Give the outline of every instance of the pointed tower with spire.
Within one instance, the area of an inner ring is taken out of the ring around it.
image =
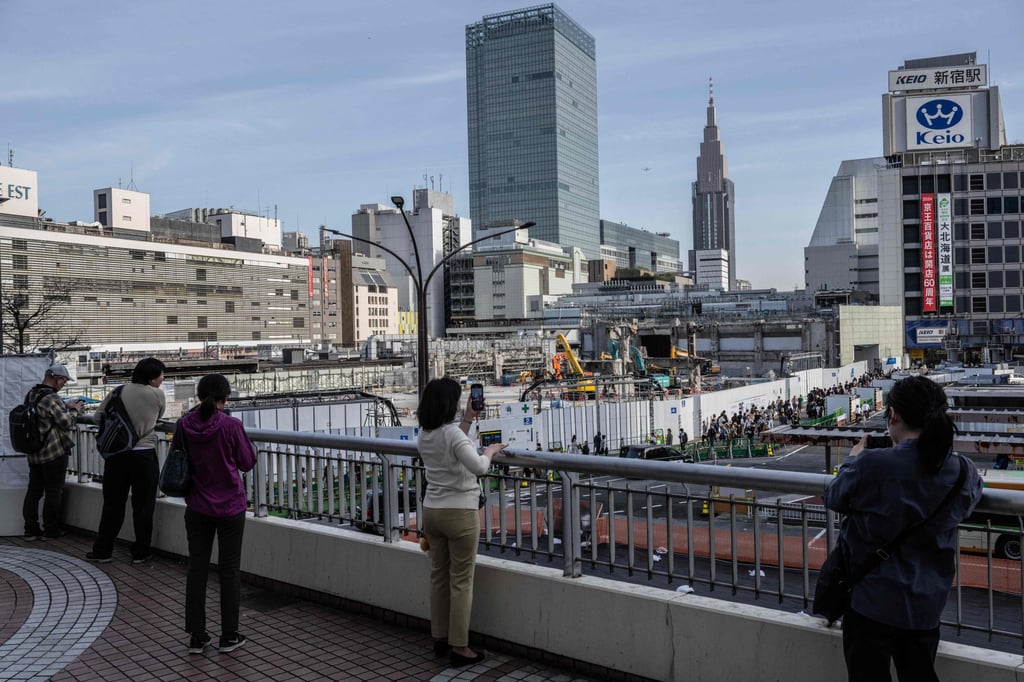
[[[697,160],[697,180],[692,183],[693,229],[693,249],[689,251],[689,265],[695,276],[697,284],[717,288],[734,289],[736,284],[735,234],[734,211],[734,185],[728,178],[728,168],[717,124],[713,90],[713,80],[709,77],[709,98],[707,110],[707,120]]]

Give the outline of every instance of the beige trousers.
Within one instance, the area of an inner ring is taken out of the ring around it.
[[[432,636],[436,639],[446,639],[451,646],[456,648],[468,646],[469,624],[472,605],[475,562],[480,532],[478,510],[423,508],[424,532],[430,544],[429,554],[431,561],[430,591],[431,627]]]

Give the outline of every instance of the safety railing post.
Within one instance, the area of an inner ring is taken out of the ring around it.
[[[267,503],[267,490],[269,483],[269,467],[268,462],[271,455],[267,450],[257,448],[257,455],[255,464],[253,470],[253,504],[255,517],[266,517],[268,514]]]
[[[578,483],[579,473],[564,471],[559,471],[562,481],[562,490],[563,500],[562,509],[563,545],[565,556],[563,576],[576,578],[582,575],[581,539],[582,525],[579,509],[580,505]]]
[[[381,507],[381,518],[383,538],[386,543],[393,543],[401,539],[401,535],[399,519],[398,488],[399,456],[377,453],[382,465],[382,491],[383,497]]]

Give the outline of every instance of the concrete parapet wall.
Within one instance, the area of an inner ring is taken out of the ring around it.
[[[480,556],[477,564],[472,630],[503,640],[655,680],[759,679],[792,682],[845,679],[841,633],[808,616],[595,577],[565,578],[560,569]],[[429,618],[427,583],[428,557],[413,543],[386,544],[378,537],[327,526],[272,518],[248,518],[242,558],[242,571],[423,619]],[[1021,656],[943,642],[939,649],[938,672],[941,679],[979,682],[1016,680],[1024,674]],[[157,502],[153,546],[161,551],[187,556],[182,500],[162,499]],[[66,518],[68,525],[92,531],[97,529],[102,502],[101,488],[94,484],[70,484],[66,494]],[[129,514],[121,537],[132,538]]]

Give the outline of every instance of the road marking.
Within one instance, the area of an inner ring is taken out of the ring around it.
[[[805,445],[799,447],[792,451],[787,453],[787,454],[775,457],[775,461],[780,461],[809,447],[809,445]]]

